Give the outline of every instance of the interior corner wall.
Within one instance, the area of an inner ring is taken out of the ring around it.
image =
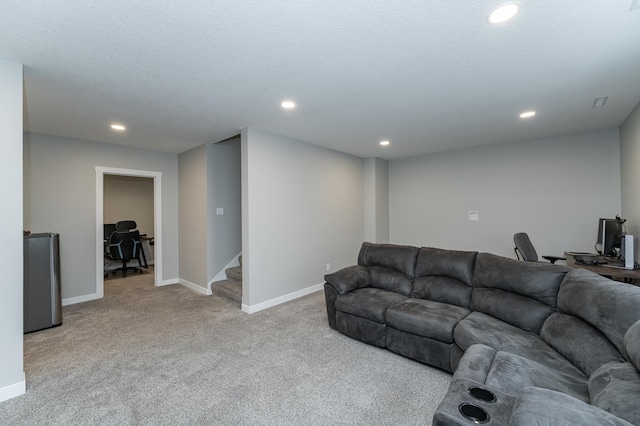
[[[29,157],[24,157],[30,171],[29,188],[25,190],[25,206],[29,206],[29,229],[34,232],[54,232],[60,235],[61,288],[63,299],[85,298],[95,296],[96,290],[96,186],[96,166],[162,172],[162,226],[163,249],[162,282],[178,282],[178,155],[115,145],[36,134],[25,134],[25,152],[29,152]]]
[[[610,129],[444,153],[409,159],[391,161],[389,166],[390,196],[390,234],[392,242],[415,245],[488,252],[514,258],[513,233],[527,231],[539,255],[562,255],[565,250],[594,252],[599,217],[613,217],[621,211],[619,130]],[[469,221],[469,211],[479,211],[479,221]]]
[[[23,367],[23,163],[23,65],[0,59],[0,134],[2,145],[2,154],[0,158],[0,178],[3,183],[2,200],[5,206],[2,215],[2,226],[0,226],[0,238],[2,245],[0,259],[0,266],[2,270],[3,282],[0,286],[0,351],[2,358],[0,365],[0,402],[25,393],[25,379]]]
[[[180,279],[203,288],[207,289],[207,235],[208,231],[207,216],[207,162],[206,145],[202,145],[178,155],[179,189],[179,262]]]
[[[365,205],[364,212],[365,240],[370,242],[383,243],[389,242],[389,196],[388,173],[388,161],[378,158],[369,158],[364,160],[364,201]]]
[[[249,127],[242,130],[243,242],[243,305],[250,307],[266,303],[322,284],[328,262],[332,272],[354,263],[364,236],[364,189],[363,160],[355,157]]]
[[[627,220],[626,226],[626,230],[628,234],[634,235],[636,242],[640,239],[640,103],[626,119],[620,127],[620,141],[621,183],[622,203],[621,216]],[[637,243],[634,251],[636,262],[640,259]]]
[[[207,192],[208,236],[207,240],[208,262],[208,271],[207,282],[211,281],[241,252],[242,244],[241,179],[240,136],[236,139],[217,143],[207,144]],[[219,208],[223,209],[223,214],[219,215],[215,211]]]

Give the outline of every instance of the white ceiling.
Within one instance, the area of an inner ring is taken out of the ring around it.
[[[513,21],[493,27],[486,23],[486,15],[503,0],[410,0],[400,1],[358,0],[226,0],[214,1],[122,0],[100,1],[2,0],[0,19],[0,58],[25,64],[25,131],[103,142],[178,153],[207,142],[215,142],[236,135],[242,127],[255,127],[362,157],[399,158],[444,151],[618,126],[640,101],[640,9],[630,10],[635,0],[520,0],[522,10]],[[108,127],[113,120],[127,125],[126,133],[117,134]],[[284,111],[279,105],[286,97],[299,105],[294,111]],[[525,121],[517,116],[527,108],[539,111],[535,118]],[[610,96],[604,108],[591,108],[595,97]],[[385,149],[377,144],[384,138],[392,141]]]

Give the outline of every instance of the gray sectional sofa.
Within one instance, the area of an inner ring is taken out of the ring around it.
[[[433,420],[433,425],[464,425],[481,423],[499,425],[640,425],[640,287],[607,279],[588,271],[543,263],[522,262],[491,254],[383,244],[363,243],[358,258],[358,264],[325,276],[325,295],[329,325],[348,336],[453,373],[452,383]]]

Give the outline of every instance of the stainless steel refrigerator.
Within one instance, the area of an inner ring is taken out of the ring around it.
[[[57,326],[62,324],[62,316],[60,282],[59,249],[59,235],[52,233],[37,233],[24,236],[24,333],[27,333]]]

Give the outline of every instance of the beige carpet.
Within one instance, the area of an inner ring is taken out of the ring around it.
[[[202,296],[180,285],[154,288],[152,273],[105,282],[105,299],[64,307],[63,326],[25,335],[26,394],[0,404],[0,425],[203,425],[421,425],[428,424],[450,381],[450,375],[383,350],[365,345],[328,328],[322,291],[252,315],[241,312],[236,303],[216,296]]]

